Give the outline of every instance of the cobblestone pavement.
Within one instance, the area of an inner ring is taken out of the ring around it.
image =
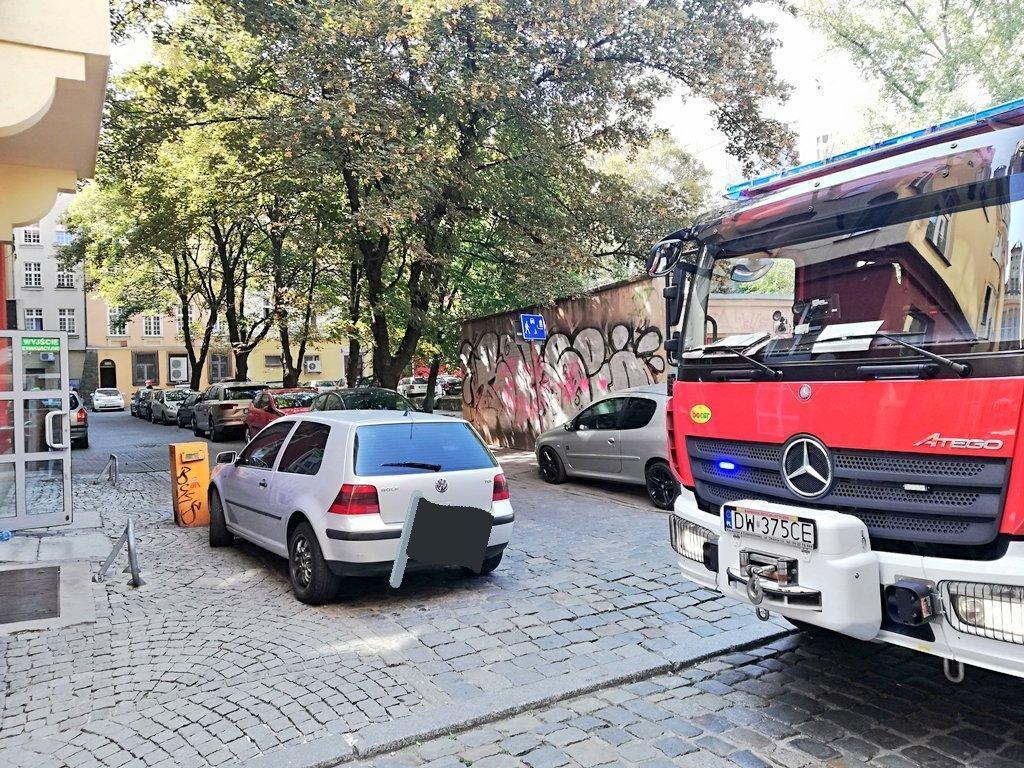
[[[133,514],[147,586],[133,591],[120,576],[93,588],[97,622],[58,630],[27,632],[0,639],[0,766],[202,766],[244,761],[265,753],[268,765],[297,765],[343,759],[428,733],[442,733],[471,722],[582,691],[668,669],[677,664],[781,631],[779,626],[755,622],[750,611],[682,579],[668,547],[666,516],[650,508],[640,491],[599,489],[571,484],[555,489],[537,481],[531,461],[505,460],[517,515],[516,530],[503,565],[489,578],[469,578],[454,570],[419,574],[396,592],[382,579],[350,581],[335,604],[320,608],[305,607],[290,596],[283,560],[242,544],[228,550],[210,550],[204,529],[177,529],[171,524],[166,474],[124,474],[119,491],[78,482],[75,505],[99,507],[105,532],[113,537]]]
[[[937,661],[911,652],[836,638],[816,638],[801,633],[743,653],[732,653],[675,673],[605,689],[357,763],[360,767],[501,768],[540,768],[618,766],[717,768],[825,765],[831,768],[870,766],[881,768],[947,767],[1010,768],[1024,764],[1024,700],[1020,681],[971,668],[964,683],[956,687],[944,680]]]

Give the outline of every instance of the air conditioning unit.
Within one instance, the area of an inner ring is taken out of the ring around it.
[[[50,363],[55,362],[56,358],[55,353],[51,352],[40,352],[40,361]]]
[[[304,363],[304,370],[308,373],[320,373],[322,369],[319,358],[307,358]]]
[[[189,380],[188,371],[188,362],[187,358],[179,357],[171,357],[169,360],[169,380],[173,383],[180,383]]]

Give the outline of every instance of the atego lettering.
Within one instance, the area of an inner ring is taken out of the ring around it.
[[[915,447],[923,446],[944,448],[982,450],[1000,450],[1003,446],[1003,441],[998,439],[982,440],[983,439],[960,438],[943,437],[940,433],[936,432],[915,443]]]

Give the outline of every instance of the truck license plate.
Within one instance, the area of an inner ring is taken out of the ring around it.
[[[725,530],[748,535],[767,540],[788,544],[805,551],[816,549],[816,529],[813,521],[805,518],[743,507],[725,506],[723,510],[723,526]]]

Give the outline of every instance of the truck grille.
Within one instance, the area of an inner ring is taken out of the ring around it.
[[[827,494],[812,501],[794,495],[783,481],[781,470],[782,445],[701,438],[687,438],[687,450],[699,498],[713,506],[748,498],[836,510],[861,518],[873,538],[925,543],[975,545],[990,543],[998,533],[1010,461],[1000,458],[944,457],[837,449],[831,449],[835,479]],[[905,484],[921,485],[927,490],[906,490]],[[723,469],[719,463],[727,460],[735,468]]]

